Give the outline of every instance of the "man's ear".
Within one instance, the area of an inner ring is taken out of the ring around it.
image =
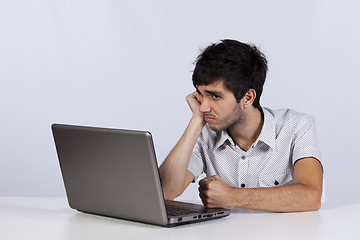
[[[252,106],[253,102],[255,101],[256,95],[256,91],[253,89],[249,89],[246,93],[242,99],[244,109],[249,107]]]

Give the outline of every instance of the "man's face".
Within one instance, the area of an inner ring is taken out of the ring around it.
[[[223,81],[217,81],[212,84],[208,85],[201,85],[197,86],[198,98],[199,103],[200,101],[200,112],[204,114],[204,118],[207,123],[212,130],[216,131],[220,131],[228,129],[237,124],[241,123],[243,118],[243,114],[240,103],[237,103],[234,93],[227,89]]]

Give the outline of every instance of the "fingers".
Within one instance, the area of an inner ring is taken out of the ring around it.
[[[210,180],[205,178],[199,181],[199,185],[202,189],[203,188],[207,189],[208,187],[209,182]]]
[[[199,181],[199,185],[200,187],[198,188],[201,188],[205,190],[209,188],[209,186],[211,183],[212,182],[216,180],[215,174],[214,176],[206,177],[203,179]]]
[[[205,178],[199,181],[199,187],[198,189],[200,198],[204,201],[204,199],[208,198],[207,190],[209,189],[209,182],[213,181],[208,178]]]
[[[190,94],[186,97],[186,100],[193,114],[193,119],[197,119],[201,121],[198,121],[204,126],[206,122],[205,121],[203,113],[200,110],[201,105],[201,101],[199,99],[198,93],[196,92],[194,92]]]
[[[200,197],[202,202],[205,207],[210,207],[208,206],[209,202],[208,203],[209,199],[209,198],[207,194],[207,190],[205,190],[200,187],[199,188],[199,197]]]
[[[202,202],[205,207],[210,208],[215,207],[212,202],[214,201],[209,197],[208,192],[208,190],[200,190],[200,187],[199,189],[199,197],[200,197]]]
[[[199,187],[198,189],[199,193],[199,197],[200,197],[204,205],[209,208],[211,207],[211,203],[210,205],[211,200],[209,195],[210,193],[209,189],[210,189],[212,184],[216,181],[218,176],[214,175],[214,176],[207,177],[199,181]]]
[[[198,113],[199,111],[200,106],[200,102],[198,101],[197,94],[198,93],[194,92],[190,94],[186,97],[186,100],[189,106],[193,112]]]
[[[186,97],[186,100],[189,104],[195,101],[199,103],[200,103],[199,99],[198,98],[198,93],[196,92],[194,92],[190,94]]]
[[[217,175],[213,175],[213,176],[206,177],[199,181],[199,185],[202,186],[202,185],[205,186],[209,185],[212,182],[217,181],[222,179]]]
[[[220,176],[215,175],[208,177],[207,177],[199,181],[199,196],[201,199],[206,208],[224,207],[231,206],[231,204],[229,204],[230,195],[229,195],[231,187],[227,184],[224,181]]]

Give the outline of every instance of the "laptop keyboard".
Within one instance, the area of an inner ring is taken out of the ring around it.
[[[202,212],[202,211],[197,209],[191,208],[186,208],[178,206],[170,205],[166,205],[166,209],[168,216],[178,216],[183,215],[194,214]]]

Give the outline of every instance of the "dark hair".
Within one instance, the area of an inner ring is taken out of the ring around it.
[[[265,80],[268,67],[267,66],[267,61],[263,53],[262,53],[253,45],[243,43],[233,40],[222,40],[220,43],[212,44],[205,49],[198,57],[196,61],[196,65],[192,76],[193,84],[196,87],[200,85],[208,85],[219,80],[223,80],[227,88],[233,92],[238,103],[249,89],[254,89],[256,92],[256,97],[253,106],[260,109],[260,98]]]

